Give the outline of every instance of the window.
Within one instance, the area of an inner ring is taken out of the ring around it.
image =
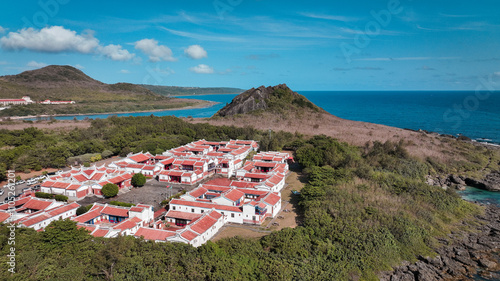
[[[201,210],[201,213],[204,213],[204,210]]]
[[[231,212],[231,217],[234,218],[235,217],[233,212],[232,214]]]
[[[191,211],[193,214],[195,212],[194,208],[192,208]]]
[[[176,206],[173,206],[172,209],[175,210],[176,210]]]

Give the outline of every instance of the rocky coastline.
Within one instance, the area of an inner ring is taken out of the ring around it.
[[[455,188],[460,190],[464,190],[468,186],[474,187],[485,190],[490,191],[500,191],[500,172],[495,171],[488,174],[482,179],[480,180],[463,176],[454,175],[440,176],[426,176],[426,184],[433,186],[438,186],[444,189],[451,188]]]
[[[500,253],[500,207],[488,205],[483,215],[476,216],[479,225],[466,225],[474,231],[464,231],[451,233],[447,238],[439,239],[438,241],[440,245],[435,249],[437,257],[427,257],[419,256],[417,262],[413,263],[407,262],[400,266],[395,267],[393,271],[380,273],[379,278],[383,281],[391,281],[454,280],[470,280],[475,276],[479,276],[487,280],[500,280],[500,258],[498,254]]]

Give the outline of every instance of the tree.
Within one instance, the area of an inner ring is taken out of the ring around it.
[[[119,191],[119,187],[116,185],[111,183],[107,183],[109,184],[103,185],[102,190],[101,189],[103,196],[110,198],[108,197],[113,197],[117,195]]]
[[[132,177],[131,182],[131,184],[135,187],[143,187],[146,182],[146,178],[143,174],[139,173],[137,173]]]
[[[85,213],[90,209],[86,207],[88,206],[79,206],[81,207],[77,208],[76,213],[77,216],[81,215]]]

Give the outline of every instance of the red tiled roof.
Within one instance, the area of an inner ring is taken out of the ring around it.
[[[215,178],[217,179],[213,179],[205,183],[208,185],[212,185],[225,186],[229,187],[231,183],[231,180],[227,178]]]
[[[0,222],[3,222],[8,219],[11,215],[10,213],[6,212],[0,212]]]
[[[259,161],[254,163],[254,166],[259,167],[263,167],[274,168],[277,164],[278,163],[270,162],[261,162]]]
[[[82,174],[77,174],[79,175],[74,175],[73,178],[78,181],[81,182],[87,181],[88,179],[87,177]]]
[[[190,226],[191,230],[192,230],[200,234],[202,234],[205,232],[217,222],[217,219],[213,218],[207,214],[192,224]]]
[[[104,173],[96,173],[92,176],[91,180],[93,180],[97,181],[101,179],[104,175]]]
[[[53,184],[52,187],[53,188],[67,189],[65,188],[71,185],[71,183],[69,183],[61,182],[57,182]]]
[[[27,209],[40,210],[44,210],[54,203],[50,201],[45,201],[33,198],[23,205],[23,207]]]
[[[135,212],[143,212],[144,210],[144,208],[135,206],[134,206],[130,208],[130,211]]]
[[[232,181],[231,184],[231,186],[241,188],[252,188],[259,184],[259,183],[243,181]]]
[[[223,195],[224,197],[232,201],[236,201],[245,195],[244,194],[244,193],[236,189],[234,189]]]
[[[56,216],[64,213],[73,209],[76,209],[81,206],[77,203],[71,203],[71,204],[58,207],[52,209],[46,212],[51,216]]]
[[[178,205],[196,207],[208,209],[210,209],[214,208],[218,210],[223,210],[235,212],[242,212],[240,208],[238,207],[222,205],[210,203],[199,202],[193,201],[189,201],[177,199],[174,199],[170,201],[170,205]]]
[[[128,217],[128,209],[115,207],[114,206],[110,206],[108,205],[100,212],[103,214],[105,214],[115,216],[124,217]]]
[[[47,181],[43,182],[41,186],[44,187],[49,187],[51,186],[56,182],[52,181]]]
[[[152,240],[165,241],[168,237],[175,236],[175,232],[157,229],[155,229],[142,227],[137,230],[134,236],[138,237],[142,237],[147,240]]]
[[[208,214],[213,218],[217,220],[222,217],[222,214],[216,211],[213,211]]]
[[[190,221],[195,220],[202,216],[202,214],[198,214],[185,212],[170,210],[166,213],[165,217],[181,219],[188,220]]]
[[[94,170],[86,169],[88,170],[84,170],[83,173],[87,174],[89,177],[93,172],[94,174]]]
[[[141,153],[133,156],[127,157],[130,159],[136,162],[142,162],[150,159],[151,157],[145,154]]]
[[[97,229],[91,233],[92,236],[97,237],[103,237],[108,234],[109,230],[105,229]]]
[[[189,241],[191,241],[197,237],[198,235],[195,233],[189,230],[186,230],[181,233],[181,235],[182,237]]]
[[[191,196],[195,198],[197,198],[203,195],[207,192],[209,191],[203,187],[199,187],[195,189],[188,193]]]
[[[281,199],[281,198],[277,193],[273,192],[267,196],[265,197],[264,202],[265,202],[273,206],[277,204]]]
[[[164,165],[168,165],[173,163],[175,159],[173,158],[168,158],[168,159],[160,161],[160,163]]]
[[[247,178],[252,178],[265,179],[270,177],[270,176],[266,174],[252,173],[246,173],[244,177]]]
[[[113,229],[118,229],[122,231],[128,229],[130,229],[134,227],[143,220],[139,219],[141,218],[133,217],[135,218],[130,218],[121,222],[113,227]]]
[[[22,224],[28,227],[36,224],[51,218],[52,216],[49,215],[45,213],[42,214],[35,217],[30,218],[22,222]]]
[[[72,184],[65,189],[67,190],[76,190],[80,188],[82,186],[79,184]]]
[[[165,175],[172,176],[181,176],[185,173],[183,171],[175,170],[166,170],[168,171],[164,171],[159,174]]]
[[[22,205],[29,201],[32,198],[30,197],[25,197],[14,201],[14,207],[17,207]],[[7,203],[0,205],[0,210],[5,210],[9,209],[9,204]]]

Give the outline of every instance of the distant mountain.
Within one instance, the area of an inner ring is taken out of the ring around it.
[[[167,86],[145,85],[141,85],[141,86],[154,92],[161,95],[168,96],[194,95],[198,95],[221,94],[240,94],[245,90],[237,88],[219,87],[210,87],[206,88],[194,87],[189,87]]]
[[[263,86],[246,91],[235,97],[230,104],[228,104],[217,112],[215,116],[225,117],[240,114],[255,113],[275,113],[284,114],[308,111],[317,112],[325,112],[325,111],[311,102],[305,97],[293,91],[285,84],[279,84],[281,85],[267,87]]]
[[[96,80],[88,76],[80,70],[70,66],[52,65],[39,69],[23,72],[18,75],[0,76],[0,98],[20,98],[28,95],[33,101],[54,100],[73,100],[77,104],[69,105],[46,106],[38,104],[11,106],[11,108],[0,111],[0,116],[50,115],[57,114],[96,113],[141,111],[167,109],[204,104],[208,102],[193,100],[170,98],[155,93],[139,85],[126,83],[106,84]]]

